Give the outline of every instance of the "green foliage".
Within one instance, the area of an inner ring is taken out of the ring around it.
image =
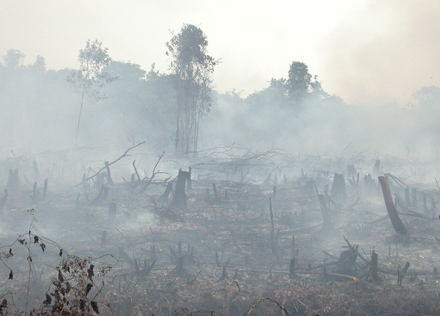
[[[311,86],[311,81],[312,75],[309,73],[307,65],[301,62],[296,62],[291,63],[288,73],[288,78],[286,82],[286,85],[289,97],[296,100],[296,101],[300,101],[304,99],[309,93]]]
[[[185,24],[177,35],[174,35],[170,41],[166,43],[168,50],[167,55],[170,55],[173,59],[170,66],[171,70],[183,80],[201,80],[202,71],[203,72],[213,73],[215,67],[219,62],[207,53],[208,39],[201,29],[193,25]]]
[[[167,55],[172,57],[170,68],[174,76],[173,84],[176,90],[177,102],[177,117],[175,145],[175,149],[177,153],[186,154],[197,151],[198,143],[200,121],[204,114],[209,111],[212,104],[211,92],[212,88],[212,81],[211,76],[214,71],[214,67],[220,62],[207,53],[208,39],[201,29],[193,25],[185,24],[177,35],[174,35],[167,45],[168,50]]]

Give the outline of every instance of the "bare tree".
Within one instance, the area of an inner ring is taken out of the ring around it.
[[[116,77],[112,77],[109,73],[104,71],[104,68],[112,61],[108,54],[108,48],[102,48],[102,43],[96,39],[92,42],[88,40],[85,48],[79,51],[78,59],[80,63],[80,66],[78,70],[73,71],[71,75],[67,77],[67,81],[80,93],[81,97],[80,109],[78,119],[75,143],[77,147],[82,110],[84,102],[84,97],[87,96],[97,101],[98,101],[106,97],[99,92],[101,88],[118,78]]]

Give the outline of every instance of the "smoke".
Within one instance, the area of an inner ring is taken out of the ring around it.
[[[440,85],[440,18],[440,2],[433,0],[408,0],[404,1],[394,0],[371,0],[366,9],[361,10],[345,19],[330,37],[322,48],[324,65],[321,79],[326,90],[341,96],[347,102],[352,103],[373,104],[395,102],[402,104],[409,101],[412,94],[423,86]]]

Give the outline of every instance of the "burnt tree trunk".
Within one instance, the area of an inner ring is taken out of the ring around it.
[[[346,188],[344,176],[343,174],[339,174],[335,173],[334,178],[334,179],[330,193],[332,199],[341,204],[345,203],[347,197],[346,192]]]
[[[173,205],[178,208],[185,208],[187,207],[187,203],[185,190],[186,182],[189,177],[189,172],[185,172],[180,169],[178,174],[177,181],[175,189],[175,193],[173,197],[172,204]]]
[[[387,211],[393,226],[396,232],[403,236],[409,235],[408,234],[408,232],[400,218],[395,207],[391,193],[390,187],[387,178],[383,176],[378,176],[379,180],[382,187],[382,190]]]

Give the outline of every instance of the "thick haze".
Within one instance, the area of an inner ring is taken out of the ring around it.
[[[177,32],[184,22],[200,26],[208,35],[210,52],[213,56],[222,58],[223,62],[215,72],[215,85],[220,92],[233,90],[243,91],[245,95],[264,88],[270,79],[286,76],[288,66],[292,60],[299,60],[308,64],[312,74],[318,74],[326,90],[341,97],[348,102],[370,103],[395,101],[402,102],[408,101],[413,92],[426,85],[438,85],[440,81],[440,56],[438,52],[440,21],[440,4],[437,0],[375,1],[360,0],[264,1],[123,1],[59,1],[55,0],[37,1],[13,1],[1,0],[0,5],[0,29],[2,36],[0,43],[0,56],[4,55],[9,48],[22,50],[27,56],[26,62],[32,62],[38,54],[45,57],[48,68],[57,69],[68,67],[76,67],[78,51],[89,38],[98,38],[108,47],[114,59],[136,62],[146,69],[154,62],[159,70],[166,71],[169,60],[165,55],[165,42],[170,39],[170,30]]]
[[[243,90],[245,95],[265,87],[271,78],[285,77],[290,63],[294,60],[299,60],[308,64],[313,74],[321,74],[321,47],[335,29],[352,15],[365,7],[366,1],[335,0],[287,1],[229,1],[225,0],[207,1],[196,0],[184,1],[173,0],[153,1],[54,0],[36,1],[23,0],[19,1],[1,0],[0,5],[0,56],[4,56],[9,48],[19,49],[27,55],[25,63],[32,63],[37,55],[44,56],[49,69],[75,68],[78,64],[77,60],[78,50],[84,47],[87,40],[97,38],[107,47],[113,59],[136,62],[146,69],[154,62],[160,71],[166,71],[169,63],[166,54],[165,42],[171,38],[170,30],[178,32],[184,23],[194,24],[202,28],[208,37],[210,55],[222,59],[222,64],[216,69],[214,81],[218,91]]]
[[[424,86],[440,85],[440,2],[433,0],[407,0],[403,1],[393,0],[385,1],[369,1],[369,5],[365,8],[357,11],[342,21],[322,47],[325,56],[321,77],[327,90],[341,96],[348,102],[353,102],[370,104],[375,103],[394,102],[403,103],[409,100],[414,92]]]
[[[198,25],[209,38],[208,53],[223,62],[214,71],[215,105],[202,122],[199,146],[201,150],[234,143],[261,150],[276,146],[297,154],[340,154],[350,144],[354,144],[351,148],[392,155],[437,158],[439,142],[440,56],[439,51],[440,3],[434,0],[382,1],[315,0],[309,1],[184,1],[105,1],[0,1],[0,58],[10,49],[18,49],[26,55],[23,67],[0,67],[0,149],[21,148],[40,152],[46,149],[73,148],[81,96],[65,81],[73,69],[78,69],[78,51],[83,49],[88,39],[100,39],[114,62],[106,69],[120,78],[102,90],[109,98],[99,103],[85,98],[78,145],[94,147],[127,147],[127,139],[146,140],[151,153],[173,152],[175,137],[176,99],[168,77],[170,60],[166,55],[166,42],[186,23]],[[268,83],[273,78],[286,78],[292,60],[308,64],[310,75],[318,75],[323,88],[323,94],[308,91],[304,104],[288,100],[290,94],[278,86]],[[38,54],[44,57],[46,68],[41,64],[35,62]],[[156,63],[156,71],[149,71],[152,63]]]

